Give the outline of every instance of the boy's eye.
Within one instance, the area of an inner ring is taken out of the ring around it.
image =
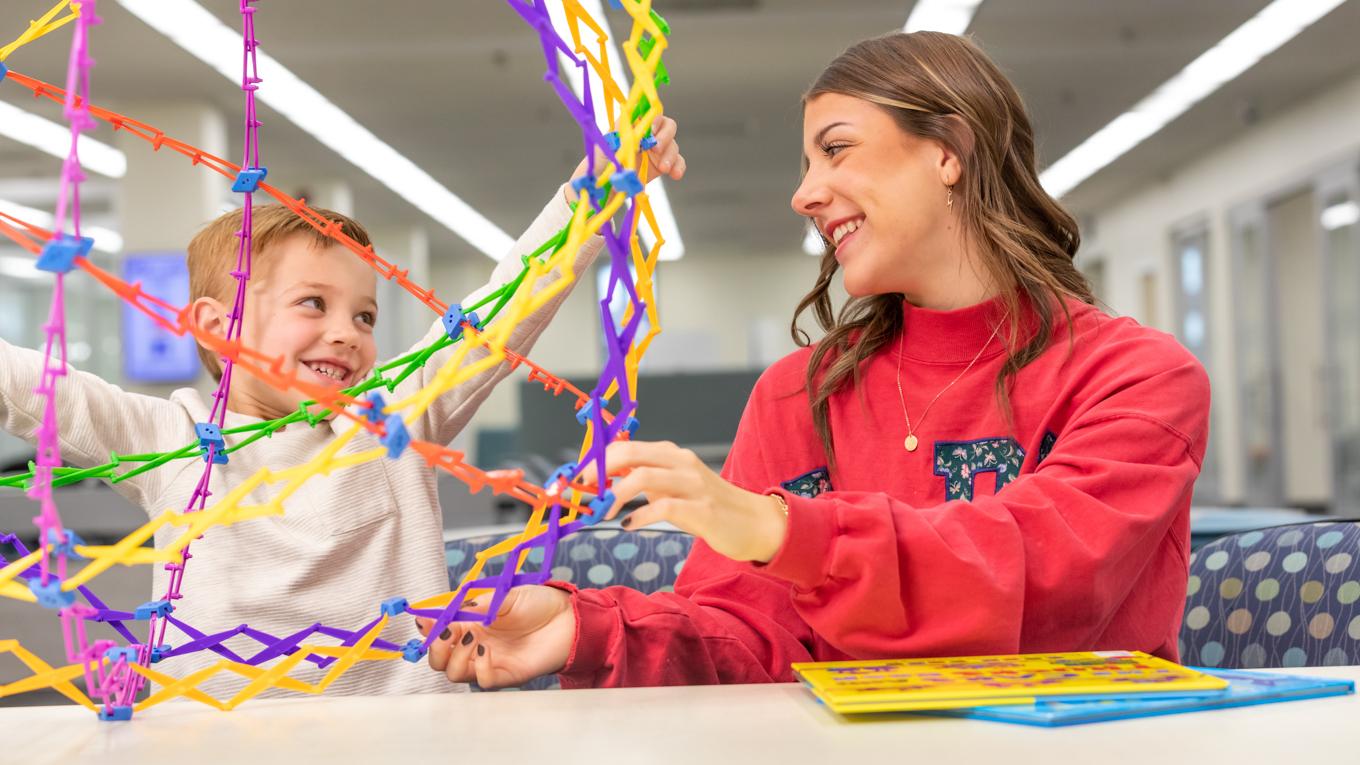
[[[356,317],[362,322],[371,327],[376,324],[376,316],[370,312],[362,312]]]
[[[298,305],[304,305],[324,312],[325,308],[324,300],[318,296],[312,296],[299,301]]]

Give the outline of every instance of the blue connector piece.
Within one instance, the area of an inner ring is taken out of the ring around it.
[[[591,515],[581,515],[579,518],[585,526],[592,526],[597,524],[603,520],[605,515],[613,505],[615,501],[615,495],[610,490],[606,490],[595,499],[588,504],[592,511]]]
[[[572,181],[571,186],[578,194],[587,193],[596,206],[603,204],[606,194],[605,189],[601,188],[596,185],[595,179],[589,176],[583,176]]]
[[[556,485],[559,481],[569,481],[577,468],[577,463],[573,462],[569,462],[560,466],[552,473],[550,477],[544,485],[544,489],[549,489]]]
[[[610,0],[610,7],[615,10],[624,10],[620,0]]]
[[[611,178],[611,183],[614,189],[624,193],[631,197],[643,191],[643,185],[635,172],[631,170],[624,170],[614,174]]]
[[[576,418],[579,424],[583,426],[587,424],[590,420],[594,411],[598,399],[593,398],[576,411]]]
[[[419,663],[427,652],[421,639],[412,639],[403,646],[402,651],[404,660],[413,663]]]
[[[603,135],[605,141],[612,151],[618,151],[621,146],[621,141],[617,131],[612,131]]]
[[[402,418],[399,414],[392,414],[383,421],[387,432],[379,440],[381,444],[387,448],[388,452],[387,456],[392,459],[398,459],[410,443],[411,438]]]
[[[138,662],[138,652],[136,648],[130,647],[114,647],[107,649],[104,653],[104,658],[115,663],[120,660],[124,660],[130,664]]]
[[[8,70],[4,63],[0,61],[0,82],[2,82],[5,78],[7,76]]]
[[[452,304],[442,318],[442,322],[446,333],[452,341],[458,341],[463,335],[463,324],[467,323],[480,330],[482,326],[480,320],[475,311],[464,313],[460,304]]]
[[[98,718],[103,721],[130,721],[132,718],[133,708],[130,706],[113,706],[110,710],[100,709],[98,713]]]
[[[151,648],[149,659],[150,663],[157,663],[167,658],[168,654],[173,650],[173,646],[165,643],[164,645]]]
[[[28,580],[29,587],[37,599],[38,604],[48,609],[61,609],[73,605],[76,600],[73,592],[62,592],[60,588],[61,582],[53,578],[45,585],[41,584],[41,577],[35,577]]]
[[[54,273],[68,273],[74,266],[74,258],[87,256],[93,247],[93,238],[85,237],[76,238],[62,233],[47,242],[35,264],[37,269]]]
[[[387,406],[384,398],[379,392],[375,391],[369,394],[367,398],[371,406],[362,410],[364,417],[374,423],[381,422],[386,416],[382,410]]]
[[[153,615],[163,619],[171,613],[174,609],[173,605],[166,599],[162,599],[145,603],[136,608],[134,614],[134,619],[141,620],[147,620]]]
[[[259,184],[266,178],[268,170],[266,166],[256,168],[243,168],[238,174],[232,185],[231,190],[238,193],[252,193],[258,190]]]
[[[623,429],[628,432],[630,439],[634,437],[640,426],[640,421],[635,417],[630,416],[625,422]]]
[[[207,463],[210,450],[210,446],[215,447],[212,458],[213,464],[228,464],[228,455],[224,452],[226,445],[219,426],[212,423],[200,422],[195,424],[195,429],[202,451],[203,460]]]
[[[396,617],[404,614],[409,604],[407,599],[402,597],[394,597],[383,601],[380,606],[381,612],[384,616]]]
[[[74,551],[74,546],[86,544],[80,536],[70,529],[64,529],[65,539],[59,539],[56,529],[49,528],[47,536],[48,545],[54,554],[63,555],[72,560],[84,560],[85,558]]]
[[[653,135],[648,135],[641,140],[640,145],[641,150],[646,151],[654,148],[657,144],[657,140]]]

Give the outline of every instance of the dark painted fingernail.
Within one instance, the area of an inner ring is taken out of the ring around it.
[[[448,640],[451,636],[451,629],[446,627],[440,634],[440,640]]]
[[[476,650],[478,656],[484,656],[485,652],[485,646],[479,644]]]
[[[631,515],[626,517],[621,520],[621,526],[626,529],[631,527],[632,519]]]
[[[465,646],[470,644],[474,638],[473,634],[469,630],[463,637],[461,641],[461,645]]]

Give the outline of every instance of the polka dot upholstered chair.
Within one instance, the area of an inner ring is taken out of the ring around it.
[[[677,530],[646,530],[627,532],[608,527],[590,527],[582,529],[560,541],[552,578],[585,587],[627,586],[645,593],[671,591],[694,540],[691,535]],[[509,536],[493,535],[453,540],[445,543],[446,562],[452,586],[456,586],[474,563],[476,553]],[[522,687],[525,691],[560,688],[555,674],[533,679]],[[540,570],[544,551],[535,549],[530,552],[524,571]],[[483,574],[500,573],[506,559],[502,556],[488,562]]]
[[[1180,637],[1181,660],[1186,665],[1237,668],[1360,664],[1360,543],[1360,522],[1326,522],[1279,527],[1226,536],[1209,543],[1191,555],[1187,605]]]

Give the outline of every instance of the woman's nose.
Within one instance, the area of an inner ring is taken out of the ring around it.
[[[805,217],[813,217],[828,203],[830,196],[828,190],[818,174],[813,171],[810,171],[804,175],[791,200],[791,207],[798,214]]]

